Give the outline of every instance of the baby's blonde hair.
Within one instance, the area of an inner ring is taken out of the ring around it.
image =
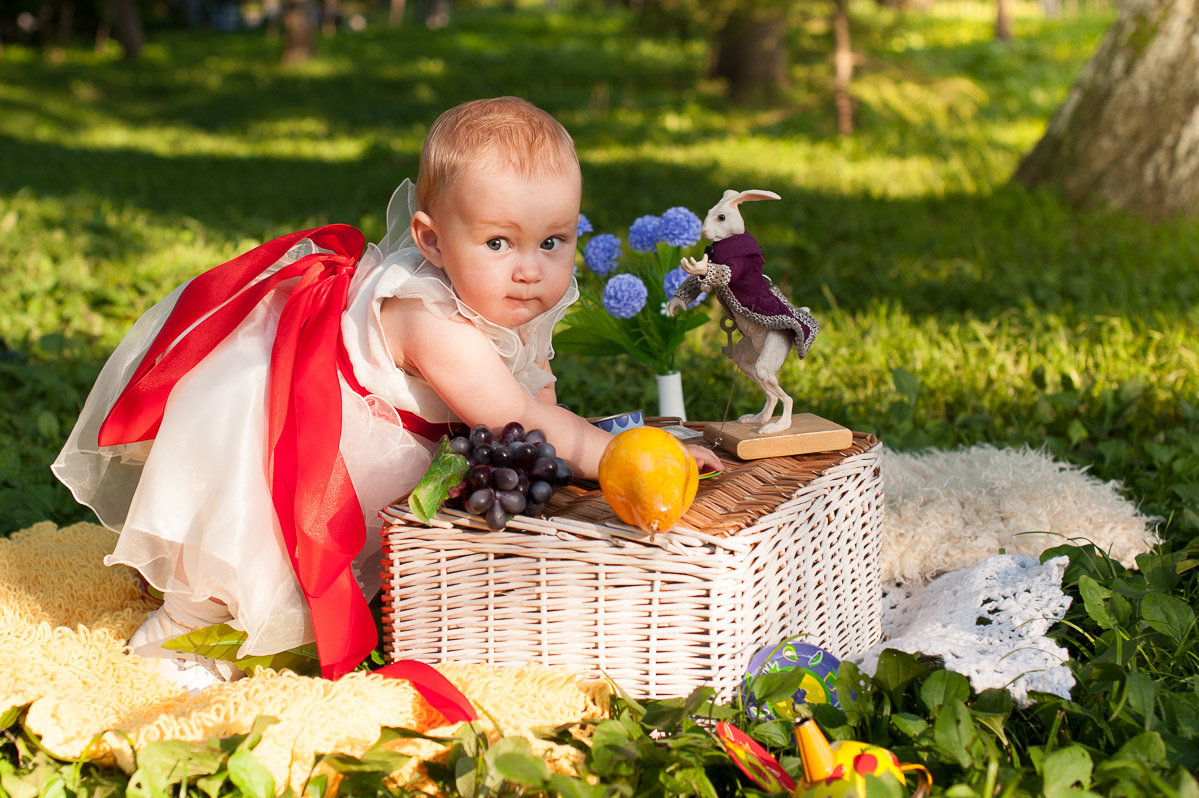
[[[525,100],[513,96],[470,101],[454,107],[443,113],[429,129],[421,151],[416,191],[419,208],[430,212],[438,198],[467,168],[481,168],[493,170],[513,169],[523,176],[579,174],[579,164],[572,137],[553,116]]]

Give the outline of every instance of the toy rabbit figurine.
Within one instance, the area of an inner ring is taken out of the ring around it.
[[[761,425],[757,432],[764,435],[791,430],[793,399],[780,387],[777,375],[792,347],[803,359],[819,329],[819,325],[806,308],[795,308],[763,272],[764,256],[756,240],[745,231],[745,224],[737,206],[745,201],[781,198],[776,193],[762,190],[725,191],[721,200],[708,211],[701,229],[702,235],[712,242],[701,259],[683,258],[681,268],[689,275],[677,289],[667,307],[667,312],[672,315],[685,307],[704,290],[713,291],[727,314],[720,324],[728,336],[728,343],[721,351],[766,394],[766,402],[761,412],[740,417],[738,422]],[[734,345],[729,318],[743,336]],[[784,408],[779,419],[771,421],[776,404],[781,401]]]

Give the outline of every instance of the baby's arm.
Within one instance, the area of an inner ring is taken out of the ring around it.
[[[385,300],[381,312],[381,321],[392,354],[398,366],[416,371],[429,384],[464,423],[498,428],[511,421],[518,421],[528,429],[540,428],[579,477],[597,478],[599,459],[612,436],[569,411],[530,395],[516,380],[482,333],[470,323],[455,317],[444,319],[422,310],[408,309],[396,300]]]
[[[701,472],[718,471],[723,469],[723,464],[715,453],[707,447],[695,444],[685,444],[686,448],[692,453]],[[538,394],[538,401],[550,404],[557,404],[555,383],[551,382]],[[538,365],[547,371],[552,371],[548,361],[542,361]]]

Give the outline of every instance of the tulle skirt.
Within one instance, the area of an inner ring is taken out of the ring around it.
[[[266,473],[266,419],[268,372],[274,331],[287,296],[286,286],[274,291],[221,343],[177,383],[166,404],[161,426],[154,441],[107,447],[97,446],[98,429],[177,301],[182,286],[144,314],[106,363],[73,431],[52,469],[79,502],[93,509],[103,524],[121,534],[106,563],[132,566],[160,591],[182,594],[192,601],[215,600],[227,606],[231,625],[248,633],[239,656],[270,654],[312,641],[306,602],[289,560],[272,504]],[[361,397],[342,382],[342,407],[329,409],[342,415],[341,451],[367,522],[367,543],[354,565],[355,574],[368,598],[379,590],[380,509],[410,491],[428,466],[432,443],[405,431],[393,406],[376,396]]]

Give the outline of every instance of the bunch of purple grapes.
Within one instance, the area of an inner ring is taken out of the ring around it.
[[[458,434],[450,440],[450,450],[467,458],[469,468],[463,481],[449,490],[449,502],[466,512],[483,517],[490,529],[497,531],[505,527],[509,514],[539,515],[556,488],[570,483],[573,472],[539,428],[527,431],[520,422],[508,422],[496,438],[486,425],[476,425],[464,434]]]

